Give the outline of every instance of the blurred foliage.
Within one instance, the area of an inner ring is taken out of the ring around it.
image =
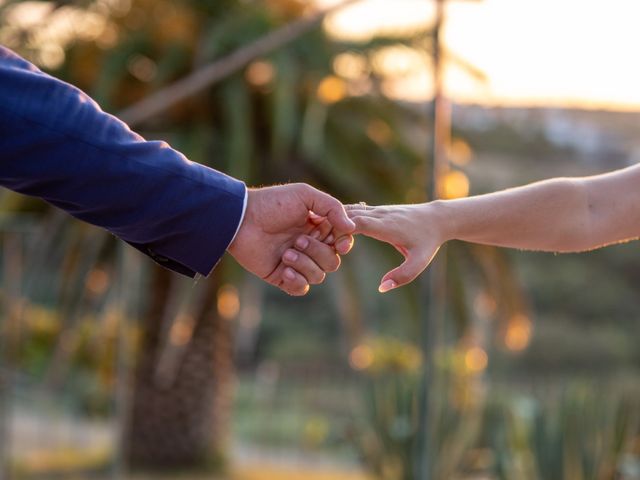
[[[104,416],[112,413],[112,403],[111,394],[115,389],[117,365],[115,359],[118,353],[118,335],[123,334],[115,311],[95,312],[87,313],[80,318],[72,330],[63,330],[64,321],[59,318],[59,311],[34,304],[26,304],[20,315],[22,325],[20,345],[13,360],[13,366],[32,383],[40,383],[43,390],[52,393],[65,389],[69,398],[72,398],[74,411],[89,416]],[[139,335],[138,328],[130,326],[125,334],[129,336],[132,345],[136,345]],[[128,325],[132,325],[132,321],[126,321]]]
[[[386,337],[372,337],[353,349],[350,355],[350,363],[352,368],[366,372],[370,375],[414,373],[421,369],[423,363],[422,352],[417,346],[394,338]]]
[[[413,346],[387,340],[386,344],[392,346],[383,353],[383,359],[389,360],[392,355],[396,359],[386,362],[390,368],[386,370],[370,368],[367,372],[365,395],[365,411],[361,417],[356,440],[365,464],[378,478],[385,480],[410,480],[418,478],[417,466],[426,461],[430,477],[437,480],[456,478],[469,451],[475,446],[480,431],[484,396],[480,378],[482,370],[465,360],[467,352],[456,349],[444,350],[438,354],[438,373],[429,387],[431,393],[428,397],[429,424],[426,450],[419,444],[418,431],[426,426],[421,426],[424,397],[420,390],[425,388],[421,379],[426,374],[423,366],[411,359],[411,366],[408,370],[406,358],[415,358],[418,351]]]
[[[141,131],[148,138],[163,138],[192,160],[215,167],[252,184],[307,181],[348,201],[364,198],[377,203],[393,203],[404,200],[405,187],[423,162],[425,142],[411,137],[408,127],[426,123],[423,113],[385,98],[380,89],[380,75],[373,67],[372,55],[385,46],[428,42],[428,31],[418,31],[405,38],[376,39],[365,43],[342,43],[329,38],[320,27],[271,55],[255,61],[245,69],[144,124]],[[226,55],[299,17],[305,9],[304,2],[292,1],[249,2],[153,1],[99,0],[75,3],[7,2],[0,5],[0,40],[60,77],[87,91],[108,111],[117,112],[201,66]],[[84,335],[80,311],[93,305],[80,295],[85,277],[99,259],[108,263],[112,243],[105,234],[85,233],[65,221],[55,225],[61,240],[56,243],[58,262],[46,265],[53,269],[67,266],[60,290],[50,292],[51,303],[62,309],[53,357],[61,359],[55,376],[64,376],[76,356],[84,354]],[[168,399],[206,398],[207,393],[193,390],[199,385],[206,389],[211,382],[183,381],[192,391],[163,393],[162,418],[143,420],[156,432],[166,426],[176,444],[191,445],[192,439],[201,439],[199,445],[188,449],[200,455],[212,442],[199,433],[210,412],[190,410],[190,424],[177,428],[182,405],[167,406]],[[335,60],[345,54],[362,67],[357,79],[344,78],[336,70]],[[213,368],[211,379],[228,378],[230,364],[209,362],[201,368]],[[305,434],[311,443],[318,441],[320,429],[313,421]],[[228,275],[226,283],[238,277],[237,269],[218,268],[216,277]],[[182,303],[171,290],[169,295],[162,295],[165,306]],[[225,385],[218,383],[214,398],[228,398]],[[222,345],[228,340],[216,338],[217,351],[232,351]],[[151,417],[151,401],[147,398],[147,407],[139,410],[146,417]],[[355,96],[353,92],[362,83],[368,88]],[[143,352],[146,358],[156,358],[163,353]],[[97,367],[86,357],[87,368]],[[225,412],[216,412],[216,419],[225,417]],[[29,12],[33,21],[23,23]],[[426,174],[422,169],[420,177],[426,182]],[[223,434],[215,436],[223,444]],[[216,422],[210,421],[212,433]]]
[[[447,338],[454,346],[441,350],[442,379],[430,406],[437,421],[430,444],[441,461],[433,464],[435,478],[451,478],[469,469],[492,470],[503,478],[598,479],[618,463],[632,429],[633,408],[595,393],[565,393],[555,402],[541,402],[528,417],[509,396],[498,410],[483,401],[482,377],[507,373],[520,384],[531,371],[563,382],[574,367],[606,375],[612,367],[640,363],[633,336],[586,331],[584,322],[637,323],[638,270],[632,246],[621,247],[580,258],[505,254],[489,248],[452,243],[447,249]],[[144,124],[141,131],[148,137],[165,139],[193,160],[222,170],[256,185],[290,181],[308,181],[348,202],[397,203],[422,201],[429,174],[425,163],[429,124],[423,109],[387,99],[380,87],[384,73],[377,70],[372,58],[382,48],[401,44],[429,53],[430,31],[416,31],[403,38],[377,38],[361,43],[337,42],[318,29]],[[364,372],[364,427],[355,439],[339,415],[345,391],[333,389],[319,408],[300,411],[283,401],[285,415],[264,420],[265,402],[255,408],[241,389],[238,406],[240,431],[247,439],[263,434],[264,442],[313,449],[354,439],[367,466],[382,478],[410,478],[420,452],[415,451],[422,356],[413,343],[420,335],[421,292],[417,284],[379,298],[372,282],[399,259],[392,250],[363,239],[338,276],[339,288],[322,287],[296,304],[269,293],[255,363],[274,360],[285,366],[308,361],[336,365],[348,357],[353,368]],[[0,4],[0,41],[93,95],[106,110],[115,113],[211,61],[223,57],[302,14],[306,2],[291,0],[247,1],[89,0],[78,2],[6,2]],[[114,385],[113,352],[115,339],[107,315],[96,320],[108,303],[108,289],[89,289],[92,272],[101,271],[109,277],[115,244],[109,236],[61,219],[38,203],[15,195],[2,194],[3,207],[12,211],[33,211],[45,217],[40,240],[31,250],[29,290],[44,307],[30,305],[24,317],[29,321],[18,365],[35,377],[54,382],[72,375],[88,412],[102,411]],[[487,132],[456,130],[460,171],[485,168],[464,165],[473,155],[503,153],[534,156],[533,170],[549,167],[539,157],[571,153],[553,146],[542,136],[525,137],[508,125],[499,125]],[[523,323],[523,316],[531,326],[520,349],[504,349],[509,325]],[[24,24],[19,10],[29,3],[42,6],[44,13],[36,23]],[[469,372],[466,355],[482,365],[478,342],[486,342],[492,363]],[[360,315],[349,315],[338,290],[343,285]],[[363,323],[352,337],[335,339],[357,322]],[[240,272],[228,268],[225,281],[239,283]],[[58,352],[55,375],[46,372],[54,350]],[[472,192],[487,188],[470,175]],[[533,295],[531,302],[522,293],[523,277]],[[279,395],[295,400],[295,392],[284,389]],[[514,162],[495,169],[518,171]],[[395,336],[369,338],[369,331]],[[323,390],[316,385],[309,397]],[[612,267],[622,275],[611,277]]]
[[[560,388],[547,389],[540,395],[528,396],[495,390],[486,395],[480,383],[458,377],[452,369],[439,376],[440,382],[430,404],[435,422],[430,438],[431,454],[427,456],[431,479],[469,478],[496,478],[502,480],[546,480],[551,479],[582,480],[635,479],[640,471],[638,444],[640,440],[640,397],[636,386],[630,388],[617,386],[605,391],[593,384],[578,383]],[[375,477],[384,480],[406,480],[417,479],[414,468],[423,456],[416,444],[419,426],[419,383],[416,374],[380,375],[367,384],[367,403],[355,438],[365,464]]]
[[[519,398],[503,399],[489,408],[485,431],[490,440],[495,457],[496,473],[500,479],[552,479],[599,480],[618,478],[636,478],[634,473],[628,476],[624,472],[626,456],[634,456],[637,465],[637,444],[640,425],[640,398],[637,387],[615,387],[606,391],[593,384],[574,384],[535,402],[530,399]]]

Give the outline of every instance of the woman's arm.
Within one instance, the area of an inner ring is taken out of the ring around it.
[[[366,207],[355,205],[348,207],[349,214],[356,224],[358,232],[392,244],[405,256],[405,263],[383,276],[380,291],[387,291],[410,282],[427,266],[442,244],[454,239],[490,245],[522,249],[561,252],[583,251],[640,237],[640,164],[625,169],[601,175],[582,178],[558,178],[484,195],[454,200],[445,200],[416,205],[377,207]]]

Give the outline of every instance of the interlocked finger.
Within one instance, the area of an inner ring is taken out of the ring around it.
[[[309,284],[317,284],[322,283],[326,275],[324,271],[310,258],[306,254],[293,249],[288,249],[283,256],[283,263],[297,272],[304,277]]]
[[[293,296],[301,296],[306,294],[310,288],[309,283],[305,277],[290,267],[281,262],[274,272],[264,280],[279,288],[286,293]]]
[[[296,241],[295,248],[298,252],[303,253],[308,258],[323,272],[332,272],[337,270],[340,265],[340,256],[336,252],[333,246],[308,236],[300,236]],[[296,269],[302,273],[302,271],[296,265]],[[310,283],[313,283],[313,280],[307,277]],[[283,262],[287,262],[283,257]],[[289,253],[288,251],[285,256]]]

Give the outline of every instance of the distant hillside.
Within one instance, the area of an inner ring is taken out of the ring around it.
[[[515,141],[519,138],[525,144],[535,139],[547,143],[550,150],[571,151],[585,160],[597,163],[605,162],[608,166],[613,159],[623,164],[635,163],[640,160],[640,113],[548,108],[491,108],[475,105],[454,105],[452,109],[452,118],[455,129],[468,132],[475,138],[482,139],[478,134],[511,133]]]

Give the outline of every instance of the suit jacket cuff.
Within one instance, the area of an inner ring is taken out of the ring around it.
[[[221,192],[212,185],[210,194],[217,198],[202,199],[202,207],[197,224],[201,226],[197,228],[191,228],[182,235],[173,236],[170,240],[150,244],[140,244],[128,241],[130,245],[147,255],[160,265],[176,272],[193,278],[198,275],[207,276],[212,272],[237,234],[246,210],[247,194],[246,187],[243,182],[227,177],[227,192],[223,194],[225,198],[220,199]],[[198,164],[198,167],[211,171],[212,179],[219,183],[221,173]]]

